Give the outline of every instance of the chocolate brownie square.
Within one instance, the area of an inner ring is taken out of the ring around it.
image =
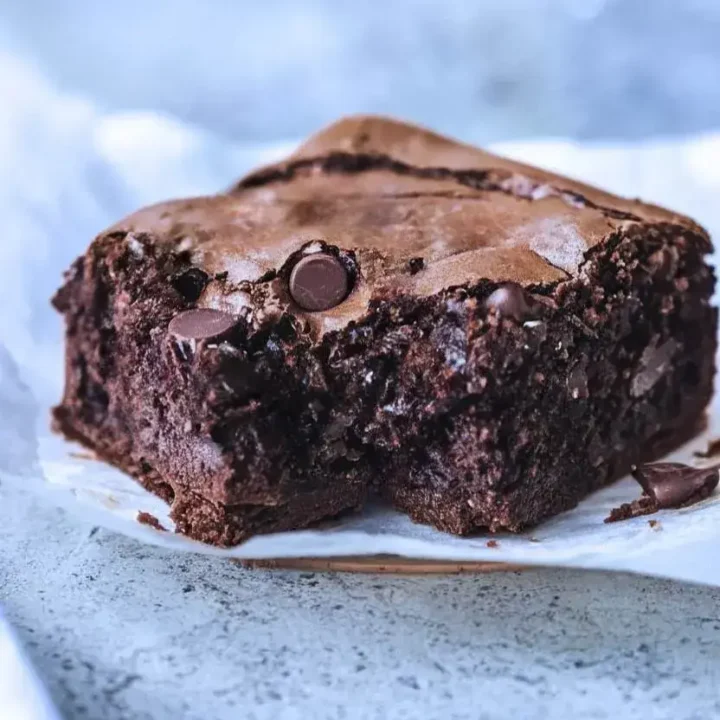
[[[258,533],[298,528],[361,506],[375,494],[418,521],[461,535],[482,529],[518,531],[574,506],[589,493],[691,436],[701,422],[712,391],[717,315],[710,303],[715,278],[705,259],[712,248],[705,230],[684,216],[486,153],[407,124],[381,118],[359,117],[342,120],[314,136],[286,161],[258,170],[217,196],[167,202],[141,210],[100,234],[70,270],[54,302],[67,324],[66,389],[54,415],[56,428],[138,479],[145,487],[170,502],[178,531],[206,542],[230,546]]]

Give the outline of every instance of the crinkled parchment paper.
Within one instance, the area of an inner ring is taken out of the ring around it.
[[[14,491],[29,491],[80,514],[89,521],[149,543],[183,551],[247,558],[309,557],[390,554],[422,559],[473,560],[631,570],[720,585],[720,564],[715,557],[720,535],[720,493],[691,508],[657,513],[653,528],[646,517],[608,525],[602,522],[612,507],[637,497],[640,488],[627,479],[592,496],[575,509],[522,536],[496,536],[497,547],[487,547],[487,537],[457,538],[414,524],[388,508],[376,507],[315,529],[259,537],[231,550],[219,550],[137,523],[138,510],[149,512],[171,529],[166,506],[116,470],[86,457],[80,449],[49,433],[48,409],[60,396],[62,377],[61,323],[48,302],[65,269],[98,231],[138,206],[166,198],[218,191],[256,163],[266,162],[284,154],[289,147],[254,148],[232,147],[169,119],[147,114],[104,116],[85,103],[59,96],[32,77],[33,90],[8,117],[0,117],[0,215],[3,219],[0,256],[0,477]],[[618,192],[673,206],[692,215],[720,237],[720,135],[639,146],[587,147],[559,141],[506,145],[496,150],[603,185]],[[702,450],[720,430],[720,412],[712,411],[709,430],[672,458],[698,463],[692,450]],[[0,75],[0,95],[8,79]]]

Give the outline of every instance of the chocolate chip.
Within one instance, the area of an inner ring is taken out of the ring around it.
[[[350,290],[350,283],[347,271],[341,260],[334,256],[324,253],[316,253],[304,257],[296,264],[291,273],[289,284],[290,293],[295,302],[304,309],[310,311],[318,311],[327,310],[337,305],[344,300]]]
[[[197,340],[208,339],[222,335],[234,327],[237,320],[231,315],[214,309],[198,308],[181,312],[172,319],[169,325],[169,332],[179,339],[188,340]]]
[[[425,260],[421,257],[415,257],[408,260],[407,265],[408,270],[411,275],[414,275],[421,271],[425,268]]]
[[[533,313],[530,299],[522,287],[516,283],[511,282],[501,286],[491,293],[485,301],[485,307],[495,309],[498,314],[503,317],[511,317],[519,321],[532,317]]]
[[[208,274],[198,268],[191,268],[172,278],[172,283],[175,288],[184,298],[190,302],[194,302],[198,300],[210,279]]]
[[[697,502],[709,496],[718,484],[719,477],[718,468],[714,467],[704,469],[691,467],[681,463],[664,462],[641,466],[633,469],[632,475],[640,484],[647,495],[657,504],[658,508],[675,508]]]

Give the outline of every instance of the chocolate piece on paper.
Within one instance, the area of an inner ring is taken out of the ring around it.
[[[160,522],[157,517],[156,517],[150,513],[143,511],[139,511],[136,518],[139,523],[153,528],[159,531],[167,532],[167,530]]]
[[[605,522],[615,522],[654,513],[662,509],[672,509],[689,506],[707,498],[717,486],[719,478],[718,467],[704,468],[696,468],[680,463],[665,462],[645,465],[633,468],[632,475],[640,484],[644,491],[641,497],[612,510]]]
[[[632,475],[641,485],[646,495],[653,499],[659,509],[677,508],[696,503],[708,497],[718,484],[719,475],[717,466],[702,469],[693,467],[680,463],[665,462],[639,466],[633,469]]]

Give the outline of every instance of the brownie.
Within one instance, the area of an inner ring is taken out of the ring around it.
[[[416,520],[459,535],[483,529],[518,531],[574,506],[589,493],[692,436],[701,423],[712,390],[717,314],[710,304],[715,278],[705,259],[712,247],[705,231],[688,217],[504,159],[405,123],[371,116],[339,121],[313,137],[285,161],[254,171],[221,195],[161,203],[139,211],[100,234],[69,271],[54,301],[67,325],[66,385],[63,400],[54,411],[54,427],[136,478],[143,486],[170,502],[177,530],[201,541],[229,546],[259,533],[299,528],[359,507],[376,495]]]

